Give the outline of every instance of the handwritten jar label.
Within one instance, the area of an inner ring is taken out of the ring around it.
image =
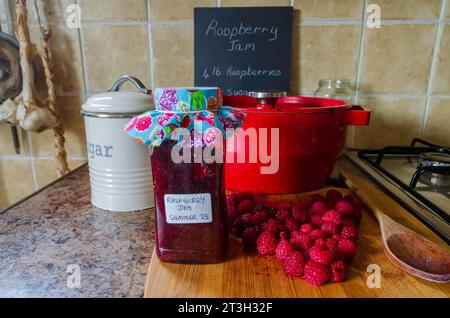
[[[209,223],[213,222],[212,213],[211,195],[208,193],[203,194],[167,194],[164,196],[166,216],[166,222],[170,224],[186,224]]]

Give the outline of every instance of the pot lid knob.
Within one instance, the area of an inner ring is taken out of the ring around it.
[[[251,97],[259,99],[276,98],[286,97],[287,96],[287,92],[286,91],[272,90],[259,90],[257,91],[249,91],[247,95]]]

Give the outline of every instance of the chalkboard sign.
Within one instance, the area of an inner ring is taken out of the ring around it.
[[[242,95],[251,90],[278,90],[289,91],[290,83],[293,15],[293,7],[253,7],[249,8],[194,8],[195,24],[195,86],[216,86],[222,88],[225,95]]]

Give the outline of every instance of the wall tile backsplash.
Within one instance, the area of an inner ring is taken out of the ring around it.
[[[350,129],[348,146],[359,148],[378,148],[390,144],[408,144],[413,137],[421,136],[437,143],[450,144],[450,0],[220,0],[46,0],[45,10],[53,30],[52,51],[56,66],[56,83],[59,103],[66,128],[67,149],[72,169],[86,162],[86,150],[83,119],[79,113],[82,102],[91,94],[108,89],[120,75],[127,73],[137,76],[149,87],[164,86],[189,86],[194,84],[193,27],[193,7],[242,6],[294,6],[296,19],[294,27],[291,94],[313,95],[321,78],[346,78],[355,83],[355,102],[373,107],[374,111],[371,126]],[[15,155],[8,125],[0,125],[0,210],[56,179],[56,172],[53,161],[53,137],[50,131],[39,135],[20,132],[21,154]],[[15,0],[0,0],[0,26],[9,33],[15,29],[16,19],[13,9],[10,15],[2,9],[5,5],[12,5]],[[81,9],[82,25],[80,29],[70,29],[66,26],[67,8],[69,4],[78,4]],[[367,7],[375,3],[381,8],[382,28],[366,28]],[[38,40],[37,21],[29,0],[31,31],[34,43]]]
[[[318,87],[319,80],[323,78],[344,78],[355,82],[357,56],[360,31],[360,27],[353,25],[334,25],[316,26],[307,25],[295,27],[299,30],[293,33],[296,35],[294,40],[300,44],[293,51],[294,60],[297,64],[294,71],[292,85],[291,85],[293,92],[302,92],[313,93]],[[298,71],[300,76],[295,76]]]
[[[362,94],[426,94],[428,83],[428,78],[431,68],[436,26],[427,24],[423,25],[387,25],[380,29],[371,29],[367,30],[366,40],[363,51],[363,62],[361,66],[361,84],[360,88]]]
[[[298,10],[297,15],[302,19],[361,19],[364,5],[364,0],[341,0],[337,1],[335,0],[296,0],[294,3],[294,8]]]

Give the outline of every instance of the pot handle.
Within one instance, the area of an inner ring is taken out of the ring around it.
[[[344,123],[347,125],[354,126],[368,126],[369,124],[372,111],[369,107],[365,106],[358,105],[354,105],[348,110],[345,113]]]

